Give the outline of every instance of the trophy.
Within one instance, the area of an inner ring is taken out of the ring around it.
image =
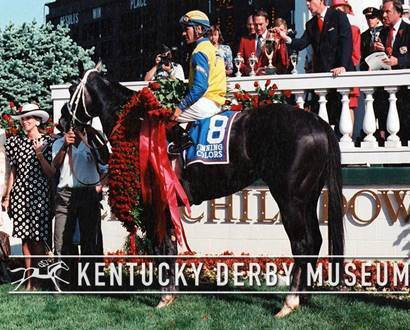
[[[294,75],[298,73],[296,67],[298,60],[298,53],[295,51],[293,51],[290,56],[290,60],[293,66],[292,72],[290,73]]]
[[[244,63],[244,58],[242,57],[240,52],[238,52],[236,57],[234,59],[234,64],[237,69],[236,76],[237,77],[241,77],[242,73],[241,75],[240,68],[242,63]]]
[[[251,68],[251,71],[249,75],[251,76],[255,76],[256,74],[254,70],[254,68],[258,60],[258,59],[255,54],[256,53],[252,52],[251,55],[248,60],[250,68]]]
[[[268,67],[269,69],[273,69],[274,67],[272,64],[272,58],[273,60],[275,42],[273,39],[266,39],[265,44],[265,53],[269,61]]]

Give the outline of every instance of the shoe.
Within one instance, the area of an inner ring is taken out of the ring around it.
[[[187,131],[178,125],[175,125],[173,129],[174,129],[174,141],[169,143],[168,146],[168,154],[173,155],[179,155],[184,150],[188,148],[193,145],[193,142]]]
[[[161,299],[160,301],[156,307],[158,309],[160,309],[168,306],[174,302],[176,298],[176,295],[172,294],[161,295]]]

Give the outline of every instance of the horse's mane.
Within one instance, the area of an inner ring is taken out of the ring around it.
[[[95,85],[96,89],[94,90],[104,90],[106,93],[96,93],[96,97],[99,99],[102,104],[107,104],[107,102],[111,104],[116,103],[115,105],[120,106],[124,104],[132,95],[135,92],[130,89],[125,87],[118,82],[112,82],[107,79],[100,74],[96,74],[93,78],[89,80],[90,85]]]

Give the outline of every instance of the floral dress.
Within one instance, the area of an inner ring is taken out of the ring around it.
[[[9,214],[10,218],[13,222],[13,236],[18,238],[39,241],[46,241],[51,233],[51,224],[49,196],[49,184],[47,176],[45,175],[33,148],[32,141],[25,136],[16,135],[8,138],[5,145],[6,153],[11,166],[16,169],[16,174],[10,196]],[[45,159],[50,163],[52,158],[52,140],[50,136],[42,136],[43,146],[42,152]]]

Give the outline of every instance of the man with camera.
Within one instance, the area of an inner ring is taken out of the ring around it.
[[[147,81],[162,79],[166,78],[184,80],[185,78],[183,69],[181,65],[176,63],[172,61],[172,54],[170,48],[163,44],[161,47],[160,53],[156,56],[154,65],[146,74],[144,80]]]

